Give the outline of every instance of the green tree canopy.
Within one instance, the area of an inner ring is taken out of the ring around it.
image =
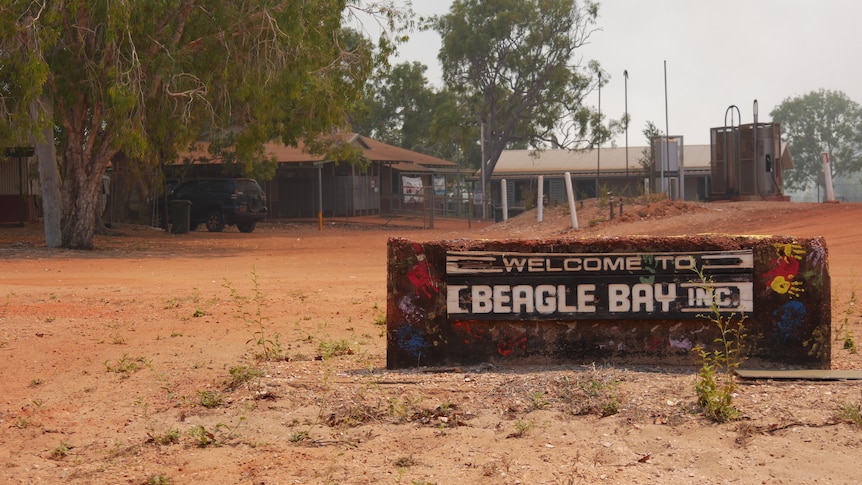
[[[242,161],[262,156],[262,143],[275,138],[289,144],[317,136],[345,123],[347,110],[359,97],[376,60],[369,42],[357,41],[355,34],[342,29],[343,16],[359,8],[393,25],[402,18],[389,7],[360,6],[357,0],[260,0],[253,2],[227,2],[219,0],[137,0],[130,2],[75,0],[32,2],[0,0],[0,88],[5,96],[0,104],[0,135],[7,144],[25,142],[31,134],[44,133],[44,127],[57,127],[55,141],[37,136],[36,145],[56,146],[61,177],[61,246],[71,248],[92,249],[101,178],[112,158],[119,152],[145,160],[171,160],[192,141],[204,135],[215,141],[229,133],[231,147]],[[379,53],[384,59],[392,45],[382,36]]]
[[[833,176],[849,175],[862,169],[862,107],[841,92],[820,89],[795,98],[787,98],[770,113],[774,121],[781,123],[782,136],[790,146],[793,157],[795,168],[784,173],[786,189],[801,190],[815,186],[821,178],[822,168],[821,153],[828,152]]]
[[[603,81],[599,65],[593,61],[582,66],[575,52],[585,44],[593,32],[599,5],[590,1],[566,0],[501,0],[493,2],[478,0],[455,0],[447,14],[432,19],[432,27],[440,33],[443,43],[439,54],[446,86],[462,98],[462,107],[472,113],[476,124],[484,123],[487,150],[485,156],[485,178],[489,179],[502,151],[510,146],[525,146],[563,148],[587,148],[610,136],[607,128],[602,128],[600,116],[584,104],[584,98]]]
[[[646,141],[646,147],[642,150],[640,155],[637,160],[643,171],[645,177],[649,179],[650,187],[654,187],[656,174],[656,169],[655,162],[652,151],[653,138],[664,136],[663,131],[656,126],[652,121],[648,120],[645,125],[642,131],[644,137]]]
[[[441,158],[460,162],[465,167],[477,167],[480,159],[478,143],[479,133],[474,117],[469,117],[458,97],[448,89],[437,91],[429,84],[425,74],[428,67],[419,62],[397,64],[391,67],[383,66],[376,70],[372,80],[368,84],[363,102],[359,103],[351,118],[353,130],[387,143]]]
[[[426,66],[418,62],[396,64],[390,69],[379,69],[367,89],[365,112],[354,118],[353,129],[383,142],[410,149],[415,145],[428,145],[429,127],[434,110],[433,103],[435,93],[429,85],[425,76]]]

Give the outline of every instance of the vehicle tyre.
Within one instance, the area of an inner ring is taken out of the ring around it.
[[[259,197],[255,196],[250,196],[247,205],[249,212],[256,213],[260,211],[263,207],[263,202]],[[251,232],[250,230],[246,232]]]
[[[256,226],[256,221],[250,221],[252,222],[238,223],[237,226],[238,230],[243,233],[252,233]]]
[[[222,211],[215,210],[208,212],[207,218],[205,222],[206,227],[209,232],[223,232],[225,225],[223,214],[220,212]]]

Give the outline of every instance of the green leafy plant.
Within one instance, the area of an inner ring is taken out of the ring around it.
[[[318,349],[322,357],[326,359],[336,356],[343,355],[352,355],[354,352],[349,341],[342,339],[340,340],[324,340],[319,342]]]
[[[542,409],[548,406],[551,402],[546,399],[544,391],[537,391],[529,393],[530,404],[532,409]]]
[[[744,341],[746,337],[744,323],[747,317],[734,313],[728,316],[722,315],[714,297],[711,304],[711,314],[698,316],[706,319],[718,329],[719,335],[714,341],[718,348],[710,351],[702,345],[695,346],[692,350],[697,354],[699,367],[695,387],[698,402],[706,416],[716,422],[722,423],[738,419],[741,413],[733,404],[733,398],[736,388],[734,373],[744,360]],[[695,269],[704,285],[703,288],[710,294],[714,294],[714,287],[701,270]]]
[[[126,354],[122,354],[124,355],[114,363],[107,361],[105,362],[106,370],[109,372],[120,374],[123,379],[130,377],[134,373],[145,367],[150,367],[150,361],[143,357],[131,358]]]
[[[855,317],[857,298],[855,289],[851,289],[850,296],[850,300],[847,304],[842,316],[835,328],[836,341],[842,341],[842,345],[843,349],[855,354],[857,350],[853,333],[847,328],[851,318]],[[833,302],[834,307],[838,307],[838,296],[836,292]]]
[[[19,429],[23,429],[35,426],[39,426],[41,424],[28,417],[20,416],[16,418],[14,426]]]
[[[201,425],[195,426],[188,430],[187,434],[193,439],[198,447],[203,448],[211,446],[219,446],[219,442],[217,439],[216,434],[221,426],[218,423],[213,431],[207,430],[205,426]]]
[[[594,369],[588,380],[581,380],[576,376],[572,378],[565,376],[554,383],[554,391],[563,405],[571,412],[576,415],[592,414],[605,417],[618,413],[621,405],[621,398],[618,391],[619,381],[615,379],[613,374]]]
[[[862,427],[862,411],[860,411],[860,405],[848,402],[840,402],[836,404],[835,417],[837,420],[853,424]]]
[[[261,378],[264,374],[263,370],[256,367],[241,365],[230,367],[229,371],[231,379],[227,384],[228,389],[235,389],[244,384],[246,384]]]
[[[385,313],[378,313],[375,317],[373,323],[378,326],[386,326],[387,324],[387,317]]]
[[[580,383],[579,386],[587,397],[585,409],[594,414],[598,414],[603,417],[609,416],[618,413],[620,404],[619,396],[616,391],[619,383],[615,380],[605,381],[599,380],[594,378],[586,383]]]
[[[239,311],[239,318],[245,322],[252,336],[246,343],[255,345],[256,349],[255,357],[261,361],[269,361],[284,360],[286,356],[279,339],[279,334],[270,330],[268,326],[269,318],[263,314],[266,306],[266,298],[262,291],[256,269],[253,269],[251,274],[253,285],[251,297],[246,297],[240,294],[226,278],[223,286],[229,290],[232,298]],[[246,309],[249,304],[253,305],[251,309]]]
[[[843,344],[843,348],[853,354],[857,353],[857,349],[854,338],[853,333],[847,330],[844,337]]]
[[[63,440],[60,444],[53,448],[49,456],[50,459],[55,460],[61,460],[67,456],[73,447]]]
[[[237,430],[242,424],[246,420],[246,416],[241,416],[237,424],[232,427],[223,423],[216,423],[211,430],[202,425],[194,426],[186,432],[193,440],[198,447],[203,448],[214,446],[220,446],[229,440],[238,437]]]
[[[224,397],[221,393],[213,391],[199,391],[198,393],[201,405],[207,408],[214,408],[220,406],[224,403]]]
[[[175,444],[179,443],[181,435],[180,431],[177,429],[172,429],[163,433],[155,434],[148,434],[149,440],[159,445],[168,445]]]
[[[534,426],[534,422],[527,420],[523,420],[519,419],[514,422],[514,432],[508,436],[511,437],[519,438],[524,436],[532,430]]]

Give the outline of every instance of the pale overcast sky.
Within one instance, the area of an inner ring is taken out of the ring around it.
[[[844,92],[853,102],[862,103],[862,2],[855,0],[735,0],[701,1],[697,0],[607,0],[601,3],[596,31],[580,54],[584,60],[596,59],[611,79],[601,90],[601,111],[608,117],[620,119],[625,111],[626,90],[630,117],[629,146],[646,145],[642,132],[648,119],[665,132],[665,61],[667,70],[667,124],[672,135],[684,135],[685,144],[708,144],[710,128],[724,125],[728,106],[737,105],[744,123],[752,123],[754,114],[754,99],[758,100],[758,122],[771,122],[770,112],[786,98],[799,96],[822,88]],[[434,86],[441,86],[438,53],[441,41],[436,32],[414,32],[394,62],[419,61],[428,66],[427,76]],[[427,16],[447,13],[452,0],[413,0],[413,8],[417,15]],[[598,94],[594,93],[591,99],[593,106],[598,105]],[[625,146],[625,137],[615,139],[618,146]],[[627,90],[623,75],[625,69],[629,74]]]

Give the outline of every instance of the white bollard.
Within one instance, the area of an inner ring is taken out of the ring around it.
[[[502,210],[502,220],[507,222],[508,218],[507,192],[507,187],[506,180],[502,178],[501,183],[501,188]]]
[[[571,177],[569,172],[565,172],[564,175],[565,179],[565,183],[569,205],[571,214],[572,222],[572,226],[574,229],[578,229],[578,223],[575,204],[575,199],[572,184]]]
[[[543,180],[543,176],[539,174],[538,178],[537,205],[537,222],[542,224],[543,220],[543,203],[544,195]]]

